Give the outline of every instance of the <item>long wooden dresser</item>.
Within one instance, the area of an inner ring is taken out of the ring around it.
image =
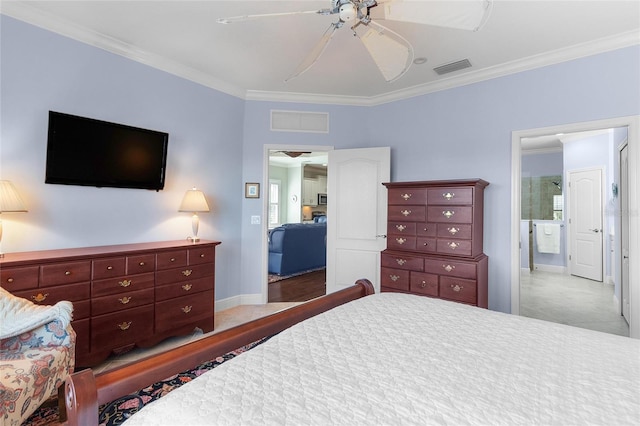
[[[484,189],[489,183],[480,179],[467,180],[403,182],[384,183],[388,190],[388,210],[387,249],[381,253],[381,291],[403,292],[441,298],[488,308],[488,258],[483,252],[483,211]]]
[[[112,353],[124,352],[136,346],[145,347],[153,345],[168,337],[192,332],[196,326],[207,332],[214,329],[215,249],[220,242],[214,241],[168,241],[160,242],[40,251],[6,254],[0,261],[0,285],[13,294],[43,305],[51,305],[62,300],[73,301],[74,309],[72,325],[77,334],[76,351],[76,367],[89,367],[101,362]]]

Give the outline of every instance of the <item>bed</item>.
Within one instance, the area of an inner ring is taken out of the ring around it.
[[[127,420],[124,425],[228,424],[267,425],[384,424],[476,424],[487,425],[542,424],[547,425],[636,424],[640,416],[640,341],[633,339],[500,313],[437,299],[397,293],[374,294],[370,282],[360,279],[355,286],[254,322],[94,378],[89,369],[75,374],[69,380],[61,397],[68,412],[68,424],[97,425],[97,406],[156,381],[264,336],[279,333],[266,342],[225,363],[154,402]]]

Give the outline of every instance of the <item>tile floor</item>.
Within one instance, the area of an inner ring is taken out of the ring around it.
[[[300,304],[295,302],[281,302],[279,303],[270,303],[262,305],[243,305],[239,306],[215,313],[214,321],[215,325],[215,330],[205,335],[217,333],[232,327],[279,311]],[[93,368],[94,373],[98,373],[110,370],[135,361],[141,358],[149,356],[158,353],[203,337],[202,331],[196,329],[191,335],[171,338],[167,339],[158,345],[151,348],[137,348],[124,354],[118,355],[114,355],[101,364]]]
[[[613,297],[614,286],[574,276],[541,271],[534,271],[530,273],[525,272],[521,274],[520,291],[520,314],[524,316],[625,336],[629,336],[629,325],[620,314]]]

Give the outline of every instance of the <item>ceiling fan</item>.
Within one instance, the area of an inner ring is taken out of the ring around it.
[[[403,76],[408,70],[414,59],[413,46],[404,37],[377,22],[379,20],[399,21],[476,31],[480,29],[488,20],[492,7],[493,0],[448,0],[331,0],[330,8],[317,10],[249,15],[237,16],[217,19],[218,23],[227,24],[261,18],[305,14],[338,15],[338,21],[331,24],[319,41],[295,70],[285,81],[290,80],[302,74],[315,64],[326,48],[336,31],[347,24],[353,32],[362,42],[387,82],[392,82]]]

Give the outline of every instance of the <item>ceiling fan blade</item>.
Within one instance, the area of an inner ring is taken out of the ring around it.
[[[339,27],[333,22],[325,32],[322,37],[319,41],[304,60],[304,61],[300,63],[296,69],[285,81],[286,82],[298,76],[308,70],[319,58],[325,50],[329,42],[335,33],[335,30]]]
[[[482,28],[489,18],[493,5],[493,0],[434,1],[430,0],[396,0],[398,1],[385,2],[371,9],[371,18],[407,22],[476,31]]]
[[[387,82],[392,82],[403,76],[408,70],[414,58],[413,47],[406,39],[393,31],[383,26],[372,21],[367,26],[366,32],[362,35],[358,34],[365,47],[378,67]]]
[[[284,16],[294,15],[311,14],[320,14],[324,15],[333,13],[328,9],[320,9],[322,10],[301,11],[289,12],[275,13],[263,14],[245,15],[230,17],[222,18],[217,18],[216,23],[227,24],[246,21],[255,19],[264,18]]]

